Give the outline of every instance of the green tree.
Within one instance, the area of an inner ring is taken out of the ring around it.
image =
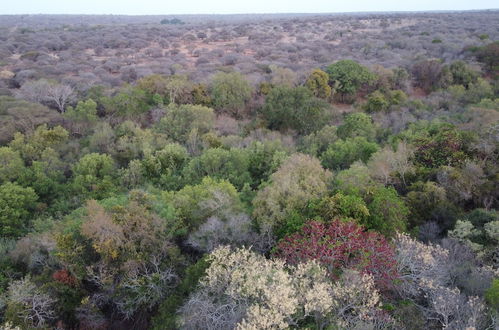
[[[115,164],[111,156],[104,154],[92,153],[84,156],[74,165],[73,172],[74,173],[73,186],[76,192],[90,198],[100,199],[108,196],[112,192],[116,190],[114,179],[116,173]]]
[[[314,69],[305,82],[305,86],[310,89],[314,96],[320,98],[324,99],[328,99],[331,95],[332,91],[331,87],[329,85],[329,77],[327,73],[319,69]]]
[[[366,138],[359,136],[352,138],[348,138],[344,140],[339,140],[329,146],[327,150],[323,153],[321,158],[323,166],[329,169],[343,169],[347,168],[356,161],[360,160],[366,163],[370,156],[378,150],[378,145],[373,142],[369,142]]]
[[[182,224],[182,230],[177,233],[186,235],[195,230],[210,217],[215,216],[223,220],[227,220],[227,216],[240,212],[242,209],[242,204],[240,200],[239,195],[235,187],[227,181],[213,179],[209,177],[204,177],[200,184],[194,185],[187,185],[177,192],[171,193],[166,193],[164,196],[165,201],[173,205],[178,219]]]
[[[145,177],[151,181],[167,189],[175,189],[179,187],[181,183],[181,171],[187,163],[189,158],[187,151],[183,146],[175,143],[172,143],[167,145],[162,149],[155,152],[154,154],[146,155],[141,163],[142,170]]]
[[[209,132],[213,127],[215,117],[213,109],[198,105],[179,105],[181,106],[169,105],[165,115],[156,126],[157,131],[165,134],[174,141],[181,143],[186,143],[192,131],[196,131],[199,136]]]
[[[339,126],[337,131],[338,137],[343,139],[357,137],[363,137],[370,141],[374,140],[376,133],[376,128],[370,116],[364,113],[354,113],[347,116],[346,117],[343,124]]]
[[[454,61],[449,67],[450,72],[452,76],[452,83],[455,85],[461,85],[468,89],[470,84],[475,82],[478,76],[476,72],[467,66],[467,64],[463,61]]]
[[[293,129],[301,133],[307,134],[321,128],[327,123],[328,117],[326,110],[329,106],[327,103],[313,96],[309,89],[302,87],[291,88],[283,86],[279,86],[272,89],[266,98],[265,103],[261,111],[262,116],[268,124],[269,128],[273,129],[284,130]]]
[[[269,185],[259,191],[253,202],[254,209],[253,214],[262,232],[280,231],[288,225],[294,213],[304,211],[310,201],[322,198],[327,192],[332,173],[321,167],[319,160],[303,154],[294,154],[284,161],[277,171],[271,176]]]
[[[247,102],[250,98],[252,93],[252,87],[242,74],[235,72],[228,73],[220,72],[215,74],[212,80],[210,90],[213,104],[215,109],[227,112],[235,116],[241,116]]]
[[[183,172],[186,181],[192,184],[200,183],[204,176],[209,176],[216,179],[224,179],[230,181],[238,190],[242,189],[245,183],[251,184],[251,176],[249,172],[249,153],[245,150],[236,148],[228,150],[217,148],[212,148],[207,150],[200,156],[192,159],[186,167]]]
[[[368,85],[375,81],[376,77],[369,69],[352,60],[341,60],[328,66],[326,70],[329,76],[329,82],[334,90],[332,91],[339,93],[342,101],[348,100],[355,96],[359,89]]]
[[[376,112],[385,111],[389,109],[390,103],[389,101],[384,94],[377,90],[377,91],[374,92],[368,95],[367,103],[365,104],[364,109],[368,112]]]
[[[24,162],[21,157],[19,152],[15,151],[8,147],[0,147],[0,184],[6,182],[11,181],[15,181],[25,173],[26,169]]]
[[[406,230],[409,211],[402,199],[392,187],[380,187],[373,192],[372,199],[368,205],[369,212],[369,216],[364,224],[369,229],[375,230],[387,236],[394,236],[397,231],[400,232]]]
[[[0,236],[5,237],[18,237],[25,234],[30,225],[31,213],[35,208],[38,197],[32,188],[25,188],[11,182],[7,182],[0,186]]]
[[[64,114],[64,116],[72,121],[72,129],[74,133],[78,135],[82,135],[86,134],[92,125],[98,121],[97,110],[97,103],[91,99],[84,101],[79,101],[75,108],[69,106]]]

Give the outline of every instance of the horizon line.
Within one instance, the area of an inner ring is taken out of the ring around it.
[[[171,13],[159,14],[124,14],[102,13],[24,13],[6,14],[0,13],[0,16],[41,16],[45,15],[58,16],[133,16],[199,16],[204,15],[208,16],[251,15],[316,15],[361,14],[392,14],[415,13],[445,13],[453,12],[457,13],[462,12],[498,11],[499,11],[499,8],[483,8],[481,9],[467,9],[455,10],[451,9],[431,10],[415,10],[371,11],[355,11],[333,12],[262,12],[240,13],[187,13],[175,14]]]

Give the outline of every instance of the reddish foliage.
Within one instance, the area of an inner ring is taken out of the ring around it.
[[[52,277],[56,281],[63,284],[74,287],[77,285],[77,279],[72,275],[71,275],[69,271],[65,269],[63,269],[55,272]]]
[[[336,219],[327,224],[316,221],[310,221],[299,232],[284,238],[277,246],[277,256],[284,258],[291,264],[302,262],[312,259],[319,261],[335,278],[343,269],[349,268],[373,275],[377,285],[383,289],[388,288],[397,276],[395,264],[395,253],[393,249],[383,236],[375,232],[366,232],[363,227],[353,222],[347,222]]]

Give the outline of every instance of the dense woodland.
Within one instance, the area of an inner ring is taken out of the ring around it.
[[[499,11],[482,12],[393,14],[136,17],[106,16],[0,16],[0,329],[7,329],[388,329],[498,329],[499,316]]]

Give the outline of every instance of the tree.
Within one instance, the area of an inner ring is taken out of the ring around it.
[[[404,142],[399,142],[396,152],[390,146],[386,146],[382,149],[373,154],[367,165],[370,171],[372,178],[385,185],[392,184],[398,178],[394,176],[398,174],[402,180],[403,184],[406,185],[406,181],[405,178],[407,174],[414,172],[414,167],[410,159],[413,154],[413,149]]]
[[[33,102],[44,103],[51,105],[55,105],[60,112],[64,114],[66,105],[74,101],[75,97],[75,91],[71,86],[64,84],[60,84],[56,82],[41,79],[36,81],[28,81],[17,91],[16,96]]]
[[[48,326],[56,317],[55,306],[56,300],[42,290],[27,276],[20,280],[12,282],[7,293],[7,308],[6,315],[7,319],[15,325],[23,326],[23,328],[40,328]]]
[[[499,41],[496,41],[480,48],[477,50],[476,55],[477,60],[485,64],[485,69],[489,72],[494,76],[497,76],[499,69],[499,62],[498,58],[499,52]]]
[[[326,111],[329,105],[325,102],[312,96],[312,93],[306,87],[300,87],[292,88],[283,86],[279,86],[272,89],[265,99],[265,104],[261,110],[262,116],[266,121],[270,129],[284,130],[293,129],[301,133],[307,134],[321,128],[326,124],[328,118]]]
[[[253,202],[254,209],[253,214],[256,219],[261,231],[271,233],[273,230],[286,225],[286,222],[291,214],[296,211],[301,212],[311,200],[321,198],[326,194],[329,182],[332,175],[328,170],[323,169],[317,159],[301,154],[294,154],[284,162],[275,173],[271,175],[270,184],[258,192]]]
[[[296,84],[297,78],[297,74],[291,70],[287,68],[284,68],[273,65],[270,65],[271,75],[271,79],[270,83],[275,86],[279,86],[294,87]]]
[[[157,125],[156,128],[159,132],[165,133],[168,137],[179,143],[183,143],[187,142],[189,135],[194,131],[198,134],[202,135],[209,132],[213,127],[215,116],[213,110],[210,108],[198,105],[182,105],[178,106],[173,105],[168,106],[166,114]]]
[[[300,328],[308,326],[320,328],[334,327],[351,328],[367,323],[371,326],[378,321],[375,316],[379,310],[379,295],[370,276],[360,276],[355,272],[347,272],[341,280],[333,284],[328,279],[324,270],[314,261],[287,267],[282,260],[276,259],[270,260],[245,248],[232,251],[225,246],[213,251],[208,257],[209,266],[205,276],[201,279],[199,289],[191,295],[189,299],[180,310],[181,318],[181,328],[232,329],[236,328],[247,329],[288,328],[294,326]]]
[[[251,85],[246,81],[243,75],[237,72],[228,73],[220,72],[213,76],[210,88],[210,92],[215,109],[228,112],[230,114],[240,117],[247,102],[251,98],[252,89]]]
[[[384,237],[375,232],[366,232],[363,227],[358,225],[353,221],[337,219],[328,219],[326,223],[315,221],[310,221],[298,232],[286,237],[279,242],[276,249],[277,256],[284,258],[288,263],[295,264],[311,260],[315,260],[325,268],[333,278],[337,278],[344,269],[354,269],[366,274],[372,275],[378,286],[385,289],[392,286],[394,281],[397,277],[395,262],[395,252]]]
[[[197,229],[210,217],[216,217],[223,221],[227,220],[230,216],[241,213],[242,209],[242,205],[237,191],[235,187],[227,181],[221,180],[216,180],[206,176],[198,185],[187,185],[177,192],[165,196],[167,201],[172,203],[178,218],[182,224],[182,228],[179,229],[179,235],[184,235]]]
[[[5,182],[14,181],[16,180],[24,174],[26,170],[26,168],[22,159],[19,152],[15,151],[8,147],[0,147],[0,184]]]
[[[329,82],[333,89],[333,91],[339,93],[342,101],[345,101],[355,96],[355,95],[359,89],[368,85],[374,82],[376,77],[369,69],[352,60],[341,60],[328,66],[326,70],[329,76]]]
[[[0,185],[0,236],[9,237],[18,237],[23,235],[29,227],[31,222],[31,212],[34,211],[38,197],[32,188],[24,188],[14,183],[8,182]]]
[[[246,183],[251,184],[251,176],[249,172],[249,154],[244,150],[235,148],[228,150],[220,148],[212,148],[207,150],[200,156],[192,159],[184,169],[183,174],[188,183],[194,184],[199,183],[206,175],[216,179],[225,179],[232,183],[237,189],[241,190]]]
[[[388,110],[390,106],[390,102],[386,99],[385,95],[378,90],[376,90],[376,91],[368,95],[368,99],[366,105],[365,103],[364,109],[368,112],[379,112]]]
[[[448,264],[449,251],[437,245],[426,245],[413,239],[408,236],[399,234],[395,239],[397,268],[400,275],[400,283],[397,287],[397,291],[404,298],[413,301],[422,312],[427,321],[434,319],[440,323],[442,327],[457,328],[479,328],[484,317],[484,305],[481,298],[475,297],[465,297],[458,288],[448,286],[451,270]]]
[[[114,179],[116,173],[115,168],[115,164],[111,156],[104,154],[92,153],[84,156],[74,165],[73,171],[74,173],[73,186],[76,192],[86,196],[99,199],[108,196],[108,194],[116,190]]]
[[[75,108],[69,106],[64,116],[69,119],[73,122],[72,128],[74,132],[79,135],[83,135],[89,130],[92,125],[96,123],[98,119],[97,112],[97,103],[91,99],[84,101],[79,101]]]
[[[364,137],[370,141],[374,140],[376,133],[376,128],[370,116],[364,113],[354,113],[346,116],[343,124],[338,127],[338,136],[343,139],[357,137],[357,136]]]
[[[64,113],[67,104],[73,102],[75,95],[74,89],[71,86],[63,84],[50,84],[47,89],[46,100],[50,101],[56,104],[58,110],[62,113]]]
[[[368,204],[369,214],[370,214],[365,224],[367,228],[375,230],[389,237],[394,235],[397,232],[401,232],[405,230],[407,226],[407,219],[409,214],[409,210],[406,206],[404,202],[397,193],[395,189],[382,187],[375,190],[372,196],[372,201]]]
[[[345,140],[339,140],[329,146],[327,150],[321,155],[321,161],[324,167],[335,170],[347,168],[356,161],[366,162],[371,156],[374,153],[378,150],[378,146],[376,143],[367,141],[364,137],[358,136],[354,138],[348,138]]]
[[[452,77],[449,70],[445,69],[440,60],[436,59],[429,59],[414,64],[412,68],[412,72],[415,82],[416,86],[419,87],[428,93],[436,90],[440,88],[448,86],[449,82],[451,81]]]
[[[360,197],[353,195],[346,195],[340,192],[330,197],[325,197],[319,202],[318,209],[319,213],[323,219],[330,219],[341,218],[354,219],[363,224],[369,215],[369,211],[363,199]]]
[[[331,96],[332,90],[328,83],[329,81],[329,77],[327,73],[319,69],[314,69],[307,79],[305,85],[313,94],[316,97],[324,99],[328,99]]]
[[[477,80],[478,74],[466,65],[466,63],[462,61],[456,61],[449,65],[449,70],[452,76],[452,83],[455,85],[461,85],[467,88],[473,83]]]
[[[175,143],[166,145],[163,149],[157,151],[153,154],[146,155],[141,163],[141,169],[145,177],[151,181],[167,188],[177,188],[180,184],[181,179],[180,177],[181,171],[188,162],[189,157],[186,149],[180,145]]]
[[[13,140],[9,144],[10,148],[19,152],[27,164],[35,160],[39,160],[45,150],[49,148],[56,150],[67,141],[69,134],[67,130],[60,126],[49,128],[45,125],[41,125],[36,128],[36,130],[30,134],[26,134],[16,133]]]

